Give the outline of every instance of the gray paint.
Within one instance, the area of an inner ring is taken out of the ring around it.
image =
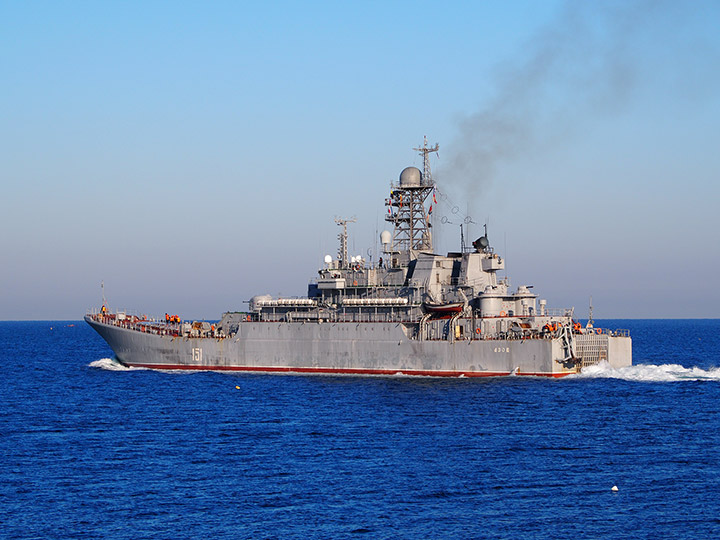
[[[431,225],[424,206],[434,187],[427,158],[432,150],[426,146],[419,150],[425,161],[422,182],[419,169],[406,168],[385,203],[391,210],[385,219],[396,227],[392,246],[384,232],[383,264],[369,265],[366,261],[347,258],[347,220],[335,219],[341,228],[339,258],[327,260],[316,281],[309,285],[307,298],[295,299],[256,295],[250,302],[250,313],[228,312],[214,329],[206,323],[170,324],[127,318],[123,314],[93,313],[84,318],[106,340],[120,361],[128,365],[183,369],[224,369],[341,372],[370,374],[477,375],[523,374],[557,376],[576,372],[583,367],[605,361],[615,368],[631,365],[632,343],[626,331],[600,332],[590,324],[583,330],[573,321],[573,310],[549,310],[526,286],[511,292],[509,278],[496,275],[506,266],[485,237],[473,243],[474,248],[443,256],[433,253]]]

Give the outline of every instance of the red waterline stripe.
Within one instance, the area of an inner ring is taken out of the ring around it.
[[[453,377],[490,377],[509,376],[512,372],[475,372],[453,371],[411,370],[396,370],[344,368],[281,367],[220,366],[206,366],[171,364],[153,364],[123,363],[128,366],[152,369],[169,370],[229,371],[256,372],[297,373],[338,374],[365,375],[396,375],[400,374],[414,376]],[[517,376],[532,376],[558,378],[572,374],[565,373],[517,372]]]

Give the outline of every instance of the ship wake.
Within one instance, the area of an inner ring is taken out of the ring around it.
[[[580,374],[570,376],[569,378],[610,378],[641,382],[673,382],[706,380],[715,381],[720,381],[720,368],[714,368],[704,369],[697,367],[688,368],[678,364],[665,364],[661,365],[639,364],[621,368],[612,368],[607,362],[594,366],[584,368]]]
[[[103,358],[92,362],[87,366],[92,368],[101,369],[111,371],[129,371],[142,370],[146,368],[139,368],[126,366],[121,363],[115,358]]]

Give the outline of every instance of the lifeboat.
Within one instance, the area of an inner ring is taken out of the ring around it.
[[[464,302],[458,302],[439,304],[435,303],[431,303],[425,302],[423,305],[424,310],[431,313],[448,314],[457,313],[462,311],[464,307]]]

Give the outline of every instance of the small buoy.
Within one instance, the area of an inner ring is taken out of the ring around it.
[[[615,484],[611,489],[611,491],[616,492],[620,491],[619,490],[617,486]]]
[[[235,388],[239,390],[240,388],[240,387],[236,385]]]

